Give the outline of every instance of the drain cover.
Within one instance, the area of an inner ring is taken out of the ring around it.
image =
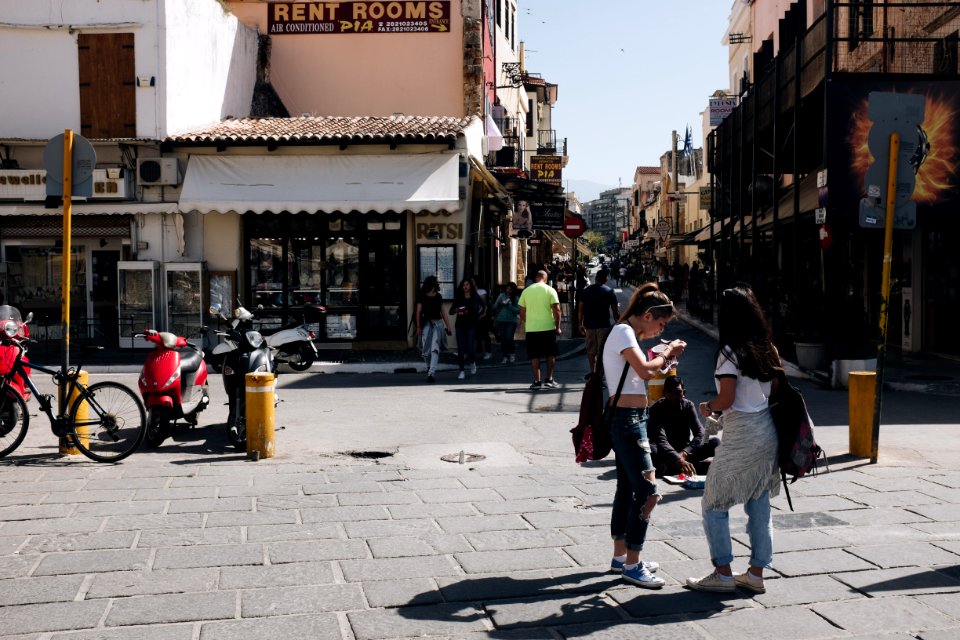
[[[440,456],[442,461],[463,464],[476,462],[484,460],[487,456],[473,453],[466,453],[462,451],[462,452]]]

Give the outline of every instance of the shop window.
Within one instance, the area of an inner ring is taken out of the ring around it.
[[[418,264],[419,270],[417,290],[421,287],[425,278],[432,275],[437,277],[440,287],[440,293],[445,300],[453,300],[455,285],[455,246],[418,246]]]
[[[283,285],[284,281],[283,266],[283,245],[281,240],[269,238],[251,239],[249,247],[250,273],[250,285],[254,293],[254,305],[261,305],[265,307],[283,307]]]

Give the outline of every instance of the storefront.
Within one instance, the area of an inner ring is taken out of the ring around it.
[[[360,144],[348,144],[352,137],[340,135],[335,146],[323,137],[331,126],[369,127],[368,119],[311,118],[243,121],[251,133],[238,141],[213,133],[188,134],[169,145],[188,164],[178,204],[181,211],[201,216],[205,230],[217,219],[221,233],[204,232],[204,256],[213,256],[223,242],[236,240],[240,246],[233,264],[222,249],[216,262],[207,257],[207,268],[236,275],[236,292],[244,306],[255,308],[268,326],[306,319],[321,343],[358,348],[365,344],[408,346],[408,324],[418,286],[426,275],[440,275],[452,292],[454,279],[462,277],[469,245],[477,239],[468,232],[469,206],[472,197],[470,156],[466,151],[463,130],[470,120],[405,118],[403,127],[444,127],[427,141],[421,132],[412,140],[400,133],[370,132]],[[267,124],[276,128],[311,126],[316,132],[313,143],[278,147],[259,134],[254,144],[251,138]],[[326,308],[325,315],[316,315],[315,304]],[[381,119],[377,125],[399,119]]]
[[[132,256],[132,230],[137,214],[156,213],[175,208],[173,204],[149,204],[132,202],[121,204],[78,204],[73,206],[71,256],[71,336],[80,343],[86,340],[114,347],[123,328],[123,318],[119,315],[118,265]],[[33,312],[32,337],[42,342],[62,339],[61,314],[63,244],[63,218],[61,209],[46,209],[40,204],[12,204],[0,206],[0,288],[7,303],[17,306],[23,314]]]

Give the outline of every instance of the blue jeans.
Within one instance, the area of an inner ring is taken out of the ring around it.
[[[642,518],[644,508],[649,497],[657,494],[656,483],[645,478],[643,471],[654,471],[647,432],[647,418],[643,409],[615,408],[610,428],[612,446],[616,458],[617,482],[611,517],[611,534],[614,540],[625,539],[626,547],[631,550],[642,550],[650,520]]]
[[[772,516],[768,491],[764,491],[761,495],[746,502],[743,507],[748,517],[747,529],[751,548],[750,565],[755,567],[770,568],[772,564]],[[711,556],[711,560],[714,566],[728,566],[733,560],[732,545],[729,526],[729,511],[703,510],[704,527]]]
[[[515,355],[515,336],[517,324],[516,322],[497,321],[497,326],[499,339],[503,356]]]
[[[456,326],[456,337],[457,341],[459,369],[463,372],[465,364],[468,360],[472,364],[476,363],[475,345],[477,332],[476,327],[466,327]]]

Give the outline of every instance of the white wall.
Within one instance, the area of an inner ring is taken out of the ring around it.
[[[213,0],[166,0],[163,30],[163,45],[169,71],[162,100],[166,107],[166,128],[163,135],[218,121],[229,115],[240,117],[249,115],[256,75],[257,51],[257,32],[245,26],[232,15],[225,14],[219,4]]]
[[[77,33],[134,33],[135,43],[135,75],[156,78],[156,86],[136,88],[137,137],[158,139],[189,126],[208,124],[228,114],[243,116],[249,113],[256,68],[256,34],[232,16],[224,14],[215,0],[0,0],[0,73],[0,137],[45,139],[62,132],[65,128],[80,129],[79,78],[77,44]],[[163,55],[170,56],[165,66]]]

